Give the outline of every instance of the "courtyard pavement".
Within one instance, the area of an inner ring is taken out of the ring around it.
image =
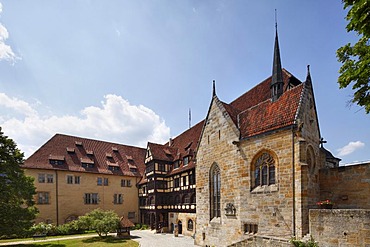
[[[194,246],[194,240],[192,237],[180,235],[178,237],[174,237],[174,235],[169,233],[154,233],[153,231],[147,230],[133,230],[135,231],[131,231],[132,240],[139,242],[140,246],[143,247],[183,247]]]

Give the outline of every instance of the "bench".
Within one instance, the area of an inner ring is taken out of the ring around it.
[[[39,239],[46,239],[46,234],[36,234],[32,236],[34,240]]]

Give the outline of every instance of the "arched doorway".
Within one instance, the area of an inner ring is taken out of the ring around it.
[[[178,233],[181,234],[182,234],[182,222],[180,221],[178,221]]]

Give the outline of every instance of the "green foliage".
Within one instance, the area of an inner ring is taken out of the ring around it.
[[[33,196],[36,192],[33,182],[33,178],[25,176],[24,171],[20,168],[24,160],[24,155],[16,146],[15,142],[3,134],[0,126],[0,209],[0,237],[19,236],[24,236],[32,225],[36,215],[37,211],[36,207],[34,205]]]
[[[149,229],[149,226],[144,224],[137,223],[138,224],[134,224],[136,225],[130,229],[132,230],[144,230]]]
[[[342,63],[342,65],[339,71],[340,75],[338,81],[340,88],[345,88],[351,84],[354,91],[354,94],[352,99],[352,103],[356,103],[360,106],[364,107],[367,114],[370,112],[370,1],[366,0],[343,0],[344,5],[344,9],[349,8],[346,18],[349,22],[346,28],[348,32],[353,31],[357,33],[360,37],[358,42],[353,45],[350,42],[337,50],[337,60]]]
[[[114,231],[118,228],[120,220],[118,216],[115,212],[111,210],[107,211],[104,211],[100,209],[96,209],[82,216],[77,220],[77,224],[79,228],[83,228],[93,230],[95,230],[101,238],[103,233],[106,236],[110,231]]]
[[[289,241],[296,247],[319,247],[318,243],[314,241],[313,237],[311,236],[310,235],[310,240],[309,240],[305,242],[304,242],[300,240],[295,239],[297,238],[293,238]]]
[[[49,236],[64,235],[68,235],[84,233],[84,229],[78,227],[77,221],[73,221],[62,225],[56,226],[52,224],[47,224],[43,222],[41,222],[38,224],[33,225],[30,230],[30,236],[34,234],[45,234]]]

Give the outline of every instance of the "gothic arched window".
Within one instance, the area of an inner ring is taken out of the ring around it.
[[[209,185],[210,191],[210,218],[211,220],[216,217],[220,217],[221,213],[220,206],[220,191],[221,181],[220,170],[217,164],[213,164],[210,170],[210,187]]]
[[[307,150],[306,158],[306,162],[308,165],[309,171],[311,175],[314,174],[316,164],[315,159],[314,151],[312,147],[313,146],[309,146]]]
[[[191,219],[189,219],[187,223],[187,229],[190,231],[192,231],[194,227],[193,226],[193,220]]]
[[[275,184],[275,161],[273,157],[268,153],[267,152],[263,152],[256,158],[254,163],[252,166],[253,172],[252,170],[253,178],[253,188],[257,187],[258,186]]]

